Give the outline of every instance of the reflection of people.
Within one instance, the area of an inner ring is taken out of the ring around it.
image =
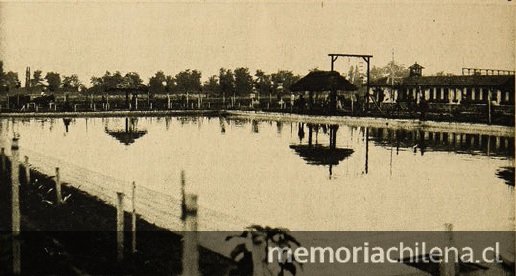
[[[304,128],[304,123],[300,123],[298,126],[298,136],[300,140],[300,142],[302,141],[305,135]]]

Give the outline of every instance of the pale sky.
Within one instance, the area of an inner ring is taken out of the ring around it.
[[[184,69],[199,69],[205,79],[218,72],[219,68],[248,67],[252,73],[258,68],[272,74],[279,69],[291,70],[303,76],[314,67],[324,70],[330,70],[329,53],[373,54],[372,65],[383,66],[390,61],[394,49],[396,62],[409,66],[416,61],[425,67],[424,75],[442,71],[459,74],[462,67],[515,70],[515,43],[516,11],[514,1],[500,0],[478,1],[420,1],[414,2],[372,1],[275,1],[217,2],[208,0],[191,2],[94,2],[76,1],[28,2],[22,3],[0,2],[0,56],[6,70],[18,71],[23,84],[25,67],[30,66],[32,70],[55,71],[65,75],[76,73],[88,87],[92,75],[101,76],[106,71],[139,72],[145,82],[159,69],[172,76]],[[343,74],[359,60],[337,60],[335,68]]]

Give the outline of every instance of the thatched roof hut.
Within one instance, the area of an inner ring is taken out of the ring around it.
[[[292,91],[310,91],[314,92],[327,91],[355,91],[359,88],[349,82],[346,78],[341,75],[336,71],[313,71],[293,84],[290,89]]]

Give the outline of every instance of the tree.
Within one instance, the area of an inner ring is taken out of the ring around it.
[[[206,81],[203,85],[203,91],[206,93],[213,95],[219,95],[220,93],[220,86],[218,81],[218,77],[216,75],[212,75],[214,76],[209,77],[208,81]]]
[[[219,81],[221,92],[225,95],[231,95],[236,92],[235,91],[235,78],[233,72],[229,69],[221,68],[219,72]]]
[[[154,76],[152,76],[149,80],[149,89],[151,93],[157,94],[161,94],[165,93],[166,81],[166,77],[163,71],[157,71]]]
[[[79,91],[82,84],[81,83],[77,75],[75,74],[70,75],[72,76],[64,76],[62,82],[63,88],[66,90],[75,91]]]
[[[194,70],[190,71],[190,69],[185,70],[179,73],[175,76],[176,88],[178,92],[183,93],[199,92],[201,89],[201,72]]]
[[[256,78],[254,82],[254,86],[257,91],[259,94],[263,94],[265,95],[272,92],[272,85],[271,76],[266,74],[262,71],[261,70],[257,70],[255,76]]]
[[[31,81],[31,87],[34,87],[39,85],[39,83],[43,80],[42,75],[42,71],[40,70],[35,70],[33,73],[33,79]]]
[[[390,81],[392,76],[393,80],[398,80],[400,79],[408,76],[409,74],[409,70],[404,65],[393,62],[395,61],[390,61],[386,66],[380,68],[375,66],[372,67],[370,71],[370,75],[371,81],[377,80],[383,77],[387,77]]]
[[[61,84],[61,79],[60,74],[53,72],[48,72],[45,77],[48,83],[48,89],[53,92],[60,88]]]
[[[143,83],[143,81],[137,72],[128,72],[124,77],[122,83],[124,85],[128,87],[137,87]]]
[[[271,79],[273,84],[273,89],[279,93],[282,92],[278,90],[280,86],[282,87],[284,91],[290,92],[290,88],[293,83],[300,79],[300,75],[294,75],[291,71],[285,70],[279,70],[278,72],[271,75]]]
[[[106,71],[106,72],[102,78],[103,90],[106,91],[110,89],[115,88],[120,85],[123,81],[123,77],[119,71],[117,71],[113,74],[112,74],[108,71]]]
[[[236,68],[234,72],[235,80],[235,93],[238,95],[247,95],[251,93],[253,88],[253,81],[252,77],[249,72],[249,70],[250,69],[241,67],[242,68]]]
[[[18,74],[17,72],[10,71],[3,75],[3,83],[7,86],[9,90],[11,90],[15,88],[19,88],[21,87],[21,83],[19,79]]]
[[[354,66],[351,66],[348,72],[348,81],[349,81],[356,86],[360,87],[361,86],[363,85],[365,77],[365,74],[360,72],[358,68],[358,66],[352,67]]]

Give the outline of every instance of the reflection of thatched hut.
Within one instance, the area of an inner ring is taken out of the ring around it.
[[[309,99],[308,104],[310,109],[312,109],[314,92],[323,92],[327,91],[330,92],[330,109],[335,111],[336,107],[336,99],[338,91],[356,91],[357,87],[349,82],[347,79],[335,71],[313,71],[293,84],[289,90],[297,92],[302,92],[309,91]]]
[[[312,141],[312,133],[315,131],[317,135],[319,125],[308,124],[308,144],[290,145],[290,148],[294,150],[297,155],[298,155],[309,164],[314,165],[328,165],[330,178],[332,174],[332,166],[337,165],[342,161],[348,157],[354,152],[352,149],[340,148],[336,148],[336,136],[338,129],[338,125],[332,125],[328,126],[330,139],[329,146],[323,146],[317,143],[317,138],[315,144]],[[299,125],[300,130],[299,135],[304,127],[304,123]],[[304,129],[301,136],[300,134],[300,141],[304,136]]]
[[[342,149],[338,148],[332,149],[332,148],[319,145],[290,145],[291,150],[292,149],[309,164],[320,165],[338,165],[340,161],[344,160],[348,157],[353,153],[353,149]]]
[[[138,118],[125,118],[125,128],[115,127],[110,126],[106,125],[105,128],[105,132],[111,136],[116,139],[121,143],[125,145],[129,145],[135,142],[139,138],[147,134],[147,130],[138,130],[137,127]]]

